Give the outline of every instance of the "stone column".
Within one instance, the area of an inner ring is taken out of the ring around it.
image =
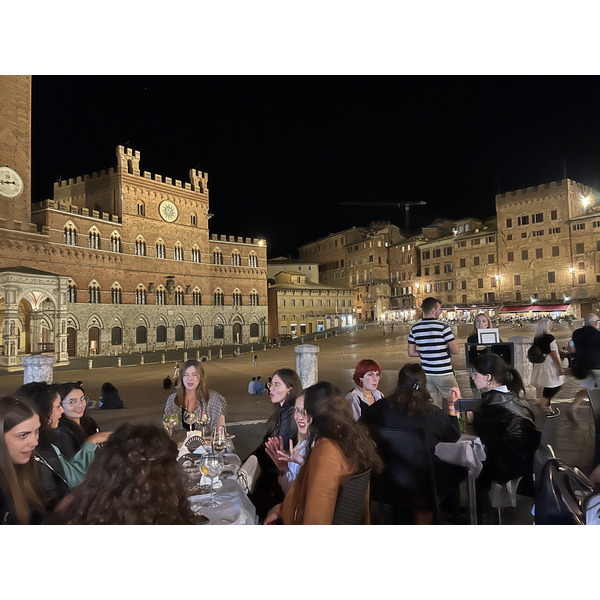
[[[297,355],[296,364],[296,371],[301,381],[303,388],[308,387],[318,382],[318,357],[317,355],[320,349],[317,345],[304,344],[303,345],[295,346],[294,349]]]
[[[53,383],[53,366],[55,362],[55,357],[50,355],[41,355],[24,356],[22,359],[22,363],[24,367],[24,384],[32,382],[41,382],[43,381],[49,384]]]
[[[514,364],[515,368],[520,374],[524,382],[526,394],[526,398],[531,399],[536,399],[536,388],[531,386],[530,382],[533,368],[531,363],[528,359],[527,352],[532,343],[532,339],[522,336],[513,336],[515,337],[510,337],[508,341],[514,343]]]

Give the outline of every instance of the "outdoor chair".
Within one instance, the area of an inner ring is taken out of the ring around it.
[[[348,477],[344,483],[335,508],[332,525],[362,525],[364,521],[366,501],[369,485],[371,469],[364,472]]]
[[[595,430],[595,449],[592,464],[592,469],[593,469],[600,464],[600,388],[589,388],[587,392],[590,403],[590,407]]]
[[[430,510],[433,514],[434,523],[440,523],[437,491],[434,473],[433,457],[424,431],[420,429],[394,429],[379,427],[371,427],[370,431],[378,447],[378,451],[384,463],[383,473],[373,476],[372,499],[384,505],[391,505],[395,522],[403,512],[411,514],[413,509]]]
[[[555,410],[554,414],[547,416],[543,425],[541,434],[540,445],[549,445],[553,448],[556,448],[556,440],[559,423],[560,411],[557,407]]]
[[[458,412],[466,412],[470,411],[473,412],[477,411],[483,399],[468,399],[459,398],[455,403],[455,410]],[[446,398],[442,398],[442,408],[445,412],[446,408]]]

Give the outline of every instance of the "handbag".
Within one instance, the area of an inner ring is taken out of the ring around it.
[[[595,486],[579,469],[568,464],[561,459],[554,458],[547,461],[542,470],[539,487],[537,488],[535,501],[535,523],[539,525],[555,525],[559,524],[572,525],[586,525],[586,501],[588,497],[597,493]]]
[[[575,356],[571,361],[571,373],[574,378],[581,380],[586,378],[590,375],[590,370],[585,361]]]

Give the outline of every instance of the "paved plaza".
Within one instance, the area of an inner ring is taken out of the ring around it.
[[[296,369],[296,355],[293,344],[288,346],[254,350],[258,356],[257,366],[253,367],[252,352],[241,353],[235,358],[230,354],[204,363],[209,387],[224,395],[228,403],[227,421],[230,432],[236,435],[235,444],[238,453],[243,459],[257,446],[266,430],[266,420],[271,412],[272,406],[268,395],[253,396],[246,393],[250,377],[261,375],[264,381],[281,367]],[[104,411],[92,409],[90,413],[104,430],[113,430],[122,422],[140,422],[160,424],[165,400],[171,392],[162,388],[162,381],[165,376],[172,376],[175,360],[164,363],[85,369],[55,369],[55,381],[81,380],[89,398],[97,400],[103,383],[108,380],[117,387],[126,407],[122,410]],[[370,358],[380,362],[383,371],[380,389],[387,395],[394,389],[398,371],[409,359],[407,353],[408,326],[395,326],[393,333],[388,326],[382,336],[383,329],[376,324],[369,324],[329,338],[313,341],[308,335],[304,341],[319,346],[319,379],[331,382],[345,392],[353,387],[352,375],[356,364],[361,359]],[[567,382],[553,402],[562,410],[555,452],[559,457],[589,473],[593,454],[594,432],[588,403],[584,402],[577,413],[577,426],[567,419],[565,410],[579,388],[577,381],[567,376]],[[459,327],[457,339],[461,347],[461,355],[452,358],[463,397],[472,397],[462,347],[469,332],[468,327]],[[11,393],[23,382],[23,373],[0,375],[0,393]],[[511,325],[500,326],[501,339],[506,340],[513,336],[533,336],[534,325],[516,328]],[[561,348],[567,344],[572,332],[567,324],[558,324],[553,332]],[[538,428],[542,428],[545,415],[531,400],[530,404],[535,413]],[[512,522],[527,522],[527,517],[520,514]],[[507,522],[511,522],[509,508]]]

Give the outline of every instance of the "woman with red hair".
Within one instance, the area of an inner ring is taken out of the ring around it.
[[[351,404],[353,415],[355,420],[359,420],[361,416],[367,408],[383,397],[383,393],[377,389],[380,381],[382,372],[381,367],[376,361],[369,359],[362,359],[357,365],[353,377],[356,387],[346,394],[346,400]]]

